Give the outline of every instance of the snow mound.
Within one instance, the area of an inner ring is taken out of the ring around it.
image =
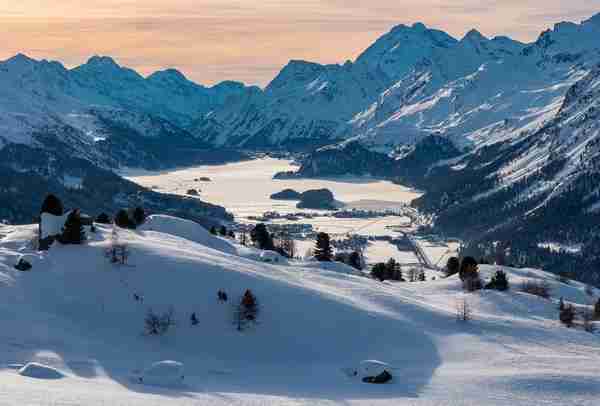
[[[33,362],[28,363],[17,372],[22,376],[39,379],[60,379],[66,376],[63,373],[49,366]]]
[[[144,371],[138,379],[139,382],[147,385],[160,386],[176,386],[182,384],[184,379],[184,366],[182,363],[174,361],[167,360],[154,363]]]
[[[147,218],[143,225],[137,229],[141,231],[154,231],[175,236],[189,240],[219,251],[230,254],[236,254],[237,250],[231,243],[221,238],[213,236],[201,225],[192,221],[164,215],[152,215]]]
[[[373,377],[381,375],[385,371],[390,372],[392,369],[390,365],[386,363],[376,360],[365,360],[359,363],[359,367],[357,373],[360,378]]]

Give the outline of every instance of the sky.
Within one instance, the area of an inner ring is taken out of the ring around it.
[[[34,58],[58,60],[70,67],[79,65],[94,55],[110,55],[121,64],[135,69],[145,75],[166,68],[176,68],[196,82],[211,85],[223,80],[238,80],[249,84],[266,85],[290,59],[301,59],[324,63],[342,63],[348,59],[353,60],[374,41],[397,24],[423,22],[428,26],[441,29],[458,38],[474,27],[487,36],[506,35],[525,42],[535,40],[541,31],[560,21],[579,22],[600,11],[600,0],[278,0],[0,0],[0,60],[22,52]]]

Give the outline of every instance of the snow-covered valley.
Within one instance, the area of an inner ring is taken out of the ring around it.
[[[45,254],[29,248],[36,226],[0,226],[0,269],[0,404],[13,405],[172,405],[347,404],[467,405],[596,404],[600,386],[600,337],[577,328],[568,329],[558,322],[557,299],[588,306],[600,291],[585,292],[585,286],[576,282],[560,283],[555,276],[537,270],[505,268],[512,288],[509,292],[485,291],[464,294],[458,276],[413,283],[378,282],[350,271],[346,266],[293,261],[278,265],[260,263],[257,251],[211,235],[198,225],[171,217],[152,218],[137,231],[117,230],[119,242],[127,244],[131,253],[127,266],[112,265],[103,253],[111,243],[111,226],[98,226],[85,246],[54,246]],[[133,377],[153,362],[170,359],[185,364],[185,379],[183,385],[167,387],[141,385]],[[367,385],[346,372],[365,359],[377,359],[390,364],[395,378],[387,385]],[[233,305],[247,288],[253,291],[261,305],[257,324],[242,332],[235,330]],[[177,324],[162,337],[144,335],[144,318],[149,307],[156,311],[173,308]],[[63,379],[37,379],[19,375],[15,369],[33,360],[64,373]],[[519,287],[524,280],[546,280],[551,288],[551,300],[523,293]],[[461,322],[456,320],[456,303],[465,297],[473,312],[471,321]],[[21,256],[33,263],[33,270],[21,273],[12,267]],[[228,304],[217,302],[217,290],[224,289],[230,297]],[[492,266],[481,266],[482,277],[488,279],[496,268]],[[192,326],[188,320],[194,311],[200,324]]]
[[[274,174],[294,169],[291,161],[269,158],[263,158],[243,162],[221,165],[193,167],[176,170],[159,172],[132,170],[121,172],[126,178],[145,187],[154,189],[160,192],[185,195],[190,188],[200,190],[199,198],[206,202],[222,206],[235,215],[236,221],[248,223],[257,223],[247,217],[263,215],[264,212],[275,211],[284,214],[304,211],[317,215],[324,211],[314,210],[300,210],[296,208],[297,201],[274,200],[269,198],[272,194],[288,188],[300,191],[323,188],[330,189],[338,200],[348,209],[389,210],[400,209],[422,194],[417,191],[391,182],[369,177],[341,177],[326,179],[273,179]],[[397,237],[402,234],[393,230],[393,226],[410,223],[409,217],[389,215],[377,218],[340,218],[319,216],[295,221],[281,220],[273,220],[272,224],[288,224],[299,223],[310,224],[314,230],[326,232],[335,237],[343,237],[350,234],[356,234],[364,236],[386,236]],[[400,252],[394,246],[385,241],[375,241],[368,244],[366,255],[369,263],[383,262],[393,257],[403,263],[413,263],[418,262],[412,252]],[[424,247],[434,262],[441,261],[448,252],[449,247],[424,242]],[[301,255],[314,246],[314,240],[297,240],[298,249]],[[404,227],[403,231],[412,230],[416,227]],[[204,177],[211,181],[197,181]]]

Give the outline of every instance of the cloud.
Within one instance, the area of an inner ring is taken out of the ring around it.
[[[84,62],[92,54],[108,54],[145,74],[167,67],[177,67],[194,80],[207,84],[227,79],[241,80],[253,84],[265,85],[289,59],[304,59],[327,63],[343,62],[354,58],[381,35],[397,24],[420,21],[459,37],[473,27],[488,35],[509,35],[524,41],[534,40],[541,31],[559,20],[581,21],[600,9],[600,0],[502,0],[369,0],[264,0],[260,2],[253,0],[132,0],[21,0],[0,7],[0,33],[3,39],[0,57],[7,57],[18,52],[30,53],[33,57],[58,59],[71,66]]]

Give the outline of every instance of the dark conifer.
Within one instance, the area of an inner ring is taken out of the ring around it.
[[[315,257],[318,261],[325,262],[331,261],[333,257],[333,253],[332,248],[330,242],[330,237],[328,233],[320,232],[317,236],[315,247]]]
[[[85,239],[85,232],[82,224],[79,210],[75,209],[68,216],[64,226],[62,234],[59,241],[64,244],[82,244]]]
[[[141,207],[136,207],[136,208],[133,213],[133,219],[136,225],[138,226],[144,223],[144,222],[146,218],[146,214],[143,208]]]
[[[48,194],[43,203],[41,208],[40,213],[48,213],[57,216],[62,216],[64,212],[63,206],[61,201],[54,194]]]
[[[134,228],[134,224],[129,217],[129,216],[126,210],[122,209],[117,212],[114,221],[116,225],[122,228]]]

